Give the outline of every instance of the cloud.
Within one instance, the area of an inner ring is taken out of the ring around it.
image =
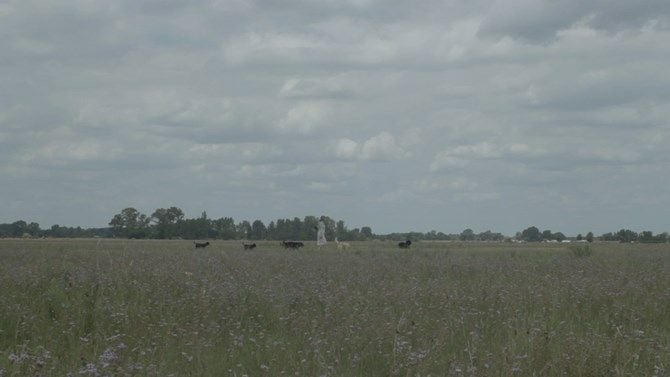
[[[606,230],[620,219],[669,228],[667,216],[660,210],[670,204],[669,196],[657,195],[658,187],[667,187],[667,165],[670,160],[670,110],[668,59],[670,55],[669,2],[660,0],[628,1],[451,1],[429,0],[410,5],[401,0],[288,0],[284,2],[201,0],[177,1],[26,0],[0,3],[0,62],[0,172],[7,183],[0,186],[0,194],[9,199],[0,206],[3,222],[28,217],[46,224],[105,225],[116,207],[145,206],[147,211],[173,204],[196,216],[205,208],[211,216],[225,215],[241,219],[282,217],[315,213],[337,213],[348,223],[373,226],[374,231],[403,231],[409,228],[456,231],[481,224],[511,234],[535,219],[567,226],[560,231]]]
[[[381,132],[380,134],[372,137],[364,142],[361,148],[361,158],[365,160],[392,160],[404,158],[410,154],[397,145],[395,137],[389,133],[385,132]]]
[[[666,29],[670,24],[670,5],[664,0],[645,0],[634,2],[619,0],[614,1],[608,0],[587,1],[571,0],[558,2],[549,0],[521,0],[503,1],[499,0],[494,3],[481,23],[479,30],[479,36],[508,36],[534,43],[542,43],[554,40],[559,32],[580,25],[607,32],[613,33],[629,30],[637,30],[646,27]]]
[[[529,158],[541,156],[546,152],[539,150],[535,150],[526,144],[520,143],[516,143],[504,145],[499,145],[487,142],[477,143],[478,144],[460,145],[437,153],[430,165],[430,170],[434,172],[446,169],[459,168],[464,168],[472,163],[487,160],[492,160],[508,158]]]
[[[282,132],[304,134],[308,134],[320,128],[328,126],[328,118],[330,111],[329,106],[325,104],[316,102],[305,102],[299,104],[288,110],[284,118],[279,121],[277,128]]]
[[[360,148],[358,143],[350,139],[343,138],[335,142],[334,151],[336,157],[341,159],[348,160],[354,159],[358,156]]]
[[[411,154],[398,145],[394,136],[387,132],[383,131],[377,135],[371,137],[361,143],[345,138],[337,140],[330,146],[336,158],[344,160],[375,161],[377,162],[398,160],[409,157]]]
[[[290,79],[286,80],[280,91],[280,97],[294,99],[331,99],[346,98],[352,95],[338,83],[336,78],[324,79],[294,78]]]

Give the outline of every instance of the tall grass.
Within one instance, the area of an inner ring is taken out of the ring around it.
[[[590,258],[578,258],[564,246],[448,243],[416,243],[409,252],[383,242],[356,243],[347,251],[309,246],[298,251],[286,251],[275,243],[260,243],[255,251],[244,251],[238,242],[214,242],[209,249],[195,251],[187,241],[59,240],[1,240],[0,249],[0,375],[179,376],[186,375],[275,376],[582,375],[666,375],[670,374],[670,250],[667,245],[593,245]]]

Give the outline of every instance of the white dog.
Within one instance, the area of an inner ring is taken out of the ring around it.
[[[350,244],[346,242],[340,242],[336,236],[335,241],[337,245],[338,250],[348,249],[350,246]]]

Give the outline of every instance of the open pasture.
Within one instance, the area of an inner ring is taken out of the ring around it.
[[[410,250],[401,250],[392,242],[353,243],[347,250],[338,250],[333,243],[318,251],[313,242],[298,250],[286,250],[277,242],[258,242],[255,250],[243,250],[241,241],[212,241],[208,248],[195,250],[191,241],[97,240],[0,240],[0,376],[170,376],[472,376],[545,375],[592,376],[613,375],[666,376],[670,374],[670,245],[593,244],[589,255],[563,244],[412,243]]]

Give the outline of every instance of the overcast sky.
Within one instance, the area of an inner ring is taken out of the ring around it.
[[[350,228],[370,225],[374,232],[491,230],[512,234],[531,225],[572,235],[592,231],[598,234],[620,228],[670,232],[670,0],[425,0],[421,1],[375,0],[0,0],[0,222],[36,221],[44,228],[57,225],[106,226],[113,215],[129,205],[147,214],[160,207],[178,206],[191,218],[206,210],[210,218],[233,216],[237,221],[325,215],[343,220]]]

